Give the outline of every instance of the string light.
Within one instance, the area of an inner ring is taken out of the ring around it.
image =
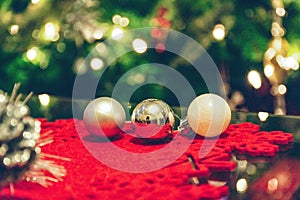
[[[100,30],[96,30],[95,32],[94,30],[93,36],[96,40],[97,38],[97,40],[102,38],[103,36],[103,32]]]
[[[276,57],[276,61],[280,67],[284,67],[285,65],[285,60],[283,56],[281,55],[277,55]]]
[[[28,60],[33,61],[35,58],[36,60],[36,58],[38,54],[38,48],[36,47],[32,47],[34,48],[29,49],[26,54],[26,56]]]
[[[13,35],[17,34],[19,31],[19,26],[15,24],[15,25],[10,26],[9,31],[10,34]]]
[[[246,172],[248,173],[246,174],[253,175],[256,173],[256,166],[252,164],[250,164],[247,168]]]
[[[247,167],[248,162],[245,160],[241,160],[237,161],[237,163],[238,166],[237,167],[239,171],[245,171]]]
[[[63,53],[65,51],[66,47],[65,43],[59,43],[57,46],[57,51],[61,53]]]
[[[76,74],[81,75],[86,73],[87,71],[87,66],[84,64],[85,60],[85,59],[81,57],[77,59],[74,63],[73,69]]]
[[[135,52],[136,50],[136,52],[141,54],[142,53],[146,52],[147,48],[147,43],[143,40],[138,38],[138,39],[133,40],[132,45]]]
[[[238,180],[236,184],[236,189],[239,193],[243,193],[246,192],[247,188],[248,190],[248,184],[246,179],[244,178],[242,178]]]
[[[119,24],[123,27],[125,27],[129,25],[129,19],[125,17],[124,17],[120,19]]]
[[[282,95],[284,95],[287,91],[287,89],[285,85],[281,84],[282,85],[279,85],[277,89],[278,89],[278,93]]]
[[[47,106],[49,105],[50,101],[50,96],[47,94],[42,94],[38,95],[38,98],[41,105],[46,107]]]
[[[249,72],[247,77],[249,82],[255,89],[259,89],[261,87],[262,83],[260,75],[257,71],[253,70]]]
[[[33,4],[37,4],[41,1],[39,0],[31,0],[31,3]]]
[[[124,33],[122,29],[118,28],[114,28],[111,34],[112,38],[112,39],[116,40],[120,40],[124,35]]]
[[[285,16],[286,12],[284,8],[276,8],[276,14],[281,17]]]
[[[49,63],[49,59],[45,53],[41,51],[38,51],[38,55],[37,60],[38,62],[35,64],[39,64],[39,67],[44,70],[45,69],[47,68]]]
[[[76,21],[78,22],[75,22],[73,26],[76,31],[80,31],[83,27],[83,25],[80,21]]]
[[[64,38],[69,39],[71,39],[73,36],[73,34],[71,30],[65,30],[63,33]]]
[[[39,35],[40,31],[41,30],[36,29],[34,31],[33,29],[31,36],[33,37],[31,38],[37,39]]]
[[[57,41],[59,38],[59,26],[57,26],[53,23],[51,22],[49,22],[45,24],[45,30],[44,37],[46,40],[53,41]]]
[[[287,82],[288,74],[289,70],[299,70],[299,64],[297,58],[288,55],[289,46],[288,42],[284,37],[286,31],[283,26],[282,19],[287,13],[284,7],[282,0],[272,0],[272,5],[274,9],[273,16],[273,22],[271,28],[271,33],[273,37],[270,42],[264,56],[263,62],[264,68],[264,73],[269,80],[272,85],[270,92],[274,97],[274,114],[286,114],[286,105],[284,95],[287,91],[286,87],[283,83]]]
[[[164,43],[160,42],[156,44],[155,47],[156,52],[161,53],[163,53],[165,51],[165,47],[166,48]]]
[[[265,73],[266,77],[270,77],[273,76],[274,72],[274,70],[275,70],[273,65],[271,64],[267,64],[264,69],[264,75]]]
[[[99,70],[103,68],[104,67],[104,63],[102,59],[98,58],[93,58],[90,63],[91,68],[94,70]]]
[[[103,43],[101,43],[97,45],[96,48],[97,52],[102,56],[107,56],[108,54],[107,48],[105,44]]]
[[[267,51],[266,51],[264,56],[266,57],[264,58],[270,61],[274,56],[275,58],[276,52],[277,51],[273,48],[268,48]]]
[[[285,58],[285,67],[288,71],[288,69],[298,70],[299,68],[299,64],[295,58],[290,56],[290,57]]]
[[[284,37],[285,33],[285,30],[282,24],[282,19],[286,14],[282,0],[272,0],[272,4],[274,8],[275,12],[274,14],[273,21],[271,29],[271,33],[273,37],[269,45],[269,47],[266,51],[264,57],[264,71],[265,75],[269,78],[272,84],[280,84],[286,80],[287,73],[283,71],[294,70],[299,70],[299,64],[297,60],[292,56],[288,56],[288,47],[289,45],[287,41]]]
[[[269,113],[267,112],[258,112],[258,117],[260,121],[266,121],[269,116]]]
[[[217,26],[216,24],[212,32],[213,36],[216,40],[220,40],[219,41],[224,39],[225,37],[225,26],[221,24],[217,24]]]
[[[120,24],[120,21],[122,17],[119,15],[117,14],[112,17],[112,22],[117,25]]]
[[[268,191],[273,192],[276,190],[277,190],[278,186],[278,179],[277,178],[273,178],[269,180],[268,183]]]
[[[279,22],[274,22],[272,23],[271,34],[275,37],[280,37],[284,36],[285,32],[283,28],[280,24]]]
[[[124,27],[128,26],[130,21],[129,20],[127,17],[121,17],[121,16],[117,14],[112,17],[112,21],[115,25],[119,25],[123,27]]]
[[[82,34],[85,39],[86,40],[91,43],[92,42],[94,38],[89,27],[85,28],[84,28],[82,32]]]

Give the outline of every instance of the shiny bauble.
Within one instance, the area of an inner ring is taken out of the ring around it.
[[[131,116],[132,125],[137,137],[142,138],[152,138],[156,136],[154,135],[162,135],[158,133],[161,133],[167,126],[172,127],[174,126],[174,114],[172,110],[168,104],[161,100],[155,99],[147,99],[143,101],[136,105]]]
[[[112,98],[108,97],[100,97],[90,102],[85,109],[83,115],[83,120],[86,128],[91,134],[104,137],[112,137],[119,134],[124,125],[126,118],[125,110],[119,102]]]
[[[215,94],[209,93],[208,94],[204,94],[197,97],[192,101],[188,108],[187,115],[188,124],[194,132],[204,137],[214,137],[220,135],[228,126],[230,122],[231,118],[231,111],[229,106],[225,100],[221,97]]]

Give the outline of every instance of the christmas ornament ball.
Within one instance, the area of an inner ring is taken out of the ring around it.
[[[135,136],[142,138],[155,138],[160,136],[160,132],[168,128],[169,127],[173,127],[174,125],[174,114],[172,110],[168,104],[161,100],[157,99],[147,99],[137,104],[132,113],[131,117],[131,121],[134,129],[137,135]]]
[[[91,134],[103,137],[112,137],[116,135],[120,132],[123,127],[125,123],[126,117],[125,111],[121,104],[116,100],[112,98],[108,97],[102,97],[95,99],[88,104],[84,111],[83,116],[83,120],[86,128]]]
[[[189,125],[193,131],[200,135],[204,137],[214,137],[220,135],[228,126],[230,122],[231,118],[231,111],[229,106],[225,100],[221,97],[215,94],[208,93],[199,96],[194,99],[188,107],[187,116],[188,121]]]

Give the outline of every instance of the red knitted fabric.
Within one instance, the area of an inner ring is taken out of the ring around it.
[[[84,147],[80,138],[86,137],[91,139],[91,144],[96,142],[87,132],[82,121],[75,119],[70,119],[66,120],[58,120],[54,122],[48,122],[42,119],[42,133],[50,130],[54,130],[54,143],[43,147],[42,151],[56,155],[71,158],[71,161],[56,161],[67,168],[67,174],[63,182],[58,182],[47,188],[31,183],[24,181],[15,184],[15,192],[14,199],[27,199],[31,200],[38,199],[104,199],[190,199],[219,199],[224,196],[228,195],[228,186],[213,186],[207,181],[212,171],[233,171],[237,164],[231,160],[231,154],[235,152],[238,154],[246,154],[252,156],[264,156],[273,157],[279,150],[279,145],[283,145],[293,142],[293,134],[277,131],[269,132],[261,131],[259,126],[251,123],[234,124],[229,126],[227,130],[223,133],[207,156],[203,158],[199,159],[199,151],[203,141],[202,137],[196,137],[186,152],[177,160],[169,166],[154,172],[144,173],[128,173],[116,170],[106,166],[93,157]],[[166,143],[147,144],[144,140],[139,139],[127,134],[123,133],[117,139],[113,140],[114,144],[128,151],[135,152],[150,152],[163,147]],[[0,199],[9,199],[9,189],[5,188],[1,190]],[[189,184],[190,177],[198,177],[202,182],[198,185]],[[193,169],[191,163],[187,160],[188,156],[192,156],[196,161],[197,169]],[[178,135],[182,140],[190,140],[184,135]],[[124,129],[130,129],[131,125],[126,125]],[[75,127],[74,120],[78,126],[78,133]],[[180,145],[180,139],[177,144]],[[113,155],[110,158],[115,159]],[[127,163],[133,165],[136,163]]]

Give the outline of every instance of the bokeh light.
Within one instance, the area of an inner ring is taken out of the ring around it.
[[[9,31],[10,34],[13,35],[17,34],[19,31],[19,26],[15,24],[15,25],[10,26]]]
[[[98,30],[94,31],[93,35],[94,39],[98,39],[97,40],[102,38],[103,36],[103,32],[101,30]]]
[[[128,26],[130,21],[129,20],[128,18],[124,17],[120,19],[119,24],[123,27],[124,27]]]
[[[236,188],[237,192],[241,193],[245,193],[246,192],[248,188],[248,184],[246,179],[244,178],[242,178],[238,180],[236,184]]]
[[[269,116],[269,113],[268,112],[264,112],[260,111],[262,112],[258,112],[258,116],[259,120],[263,122],[264,121],[266,121]]]
[[[41,30],[35,29],[32,31],[31,37],[32,35],[32,38],[37,39],[39,35],[40,31]]]
[[[271,60],[276,54],[276,50],[273,48],[268,48],[265,54],[265,58],[268,60]]]
[[[111,34],[112,38],[112,39],[116,40],[120,40],[124,35],[124,33],[122,29],[120,28],[114,28]]]
[[[271,64],[267,64],[264,68],[264,74],[267,75],[265,76],[269,78],[269,77],[273,76],[274,72],[274,70],[275,70],[273,65]]]
[[[285,58],[285,69],[290,70],[288,69],[298,70],[299,68],[299,64],[295,58],[290,56],[290,57]]]
[[[280,84],[277,89],[278,89],[278,93],[282,95],[286,94],[287,90],[287,87],[285,85],[281,84]]]
[[[28,60],[32,61],[37,58],[38,52],[38,48],[37,47],[33,47],[27,51],[26,56]]]
[[[281,17],[285,16],[286,12],[284,8],[276,8],[276,11],[275,11],[277,15]]]
[[[225,37],[225,26],[221,24],[217,24],[217,26],[216,24],[212,32],[213,36],[216,40],[223,40]]]
[[[249,72],[247,77],[249,82],[255,89],[259,89],[261,87],[262,83],[260,75],[257,71],[253,70]]]
[[[119,15],[117,14],[112,17],[112,22],[117,25],[120,24],[120,20],[123,18]]]
[[[136,51],[137,53],[141,53],[139,54],[146,52],[147,48],[147,44],[146,41],[145,41],[141,39],[138,38],[134,40],[133,39],[132,46],[135,52]]]
[[[73,70],[76,74],[81,75],[86,73],[87,71],[87,66],[83,63],[85,63],[85,59],[82,57],[78,58],[74,63]]]
[[[66,48],[66,44],[64,43],[59,43],[57,46],[57,51],[61,53],[63,53],[64,52]]]
[[[39,101],[42,106],[48,106],[50,102],[50,96],[47,94],[42,94],[38,95],[38,97]]]
[[[268,186],[268,191],[272,192],[276,190],[277,190],[278,186],[278,179],[277,178],[273,178],[268,181],[268,185],[267,188]]]
[[[59,38],[59,26],[54,24],[55,23],[49,22],[45,24],[45,30],[44,37],[46,40],[53,41],[57,41]]]
[[[255,175],[255,174],[257,170],[256,166],[252,164],[250,164],[247,168],[246,173],[247,171],[247,174],[251,175]]]
[[[99,70],[103,68],[104,67],[104,63],[102,59],[98,58],[93,58],[90,63],[91,68],[94,70]]]
[[[166,47],[165,47],[164,43],[159,42],[159,43],[156,44],[155,47],[156,52],[161,53],[163,53],[164,52]]]
[[[246,160],[238,160],[237,163],[237,167],[239,171],[245,171],[248,163]]]
[[[31,0],[31,3],[33,4],[37,4],[41,1],[39,0]]]

